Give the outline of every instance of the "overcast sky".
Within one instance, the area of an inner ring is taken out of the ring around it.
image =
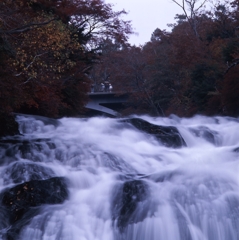
[[[182,13],[182,11],[179,6],[178,6],[170,0],[105,0],[106,3],[110,3],[114,4],[113,10],[120,10],[125,9],[129,14],[123,19],[128,20],[132,20],[132,25],[135,32],[138,32],[138,36],[134,35],[130,37],[129,42],[136,45],[142,45],[146,42],[150,40],[151,35],[156,28],[160,28],[161,30],[165,29],[170,30],[167,26],[168,23],[173,23],[175,22],[174,18],[177,13]]]

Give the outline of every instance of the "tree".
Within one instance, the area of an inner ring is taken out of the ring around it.
[[[221,85],[221,103],[222,113],[225,115],[233,116],[234,117],[238,117],[239,113],[238,107],[239,101],[239,81],[238,77],[239,71],[239,67],[237,66],[232,69],[225,75],[224,80]]]
[[[204,0],[199,2],[199,0],[182,0],[182,4],[181,2],[180,4],[178,0],[171,0],[175,3],[182,9],[187,20],[196,37],[200,40],[200,36],[198,32],[198,26],[199,22],[198,16],[201,9],[202,8],[203,8],[208,1],[209,0]],[[179,14],[178,16],[180,16]]]
[[[151,92],[153,101],[158,110],[159,115],[165,115],[165,111],[167,110],[170,101],[175,93],[176,89],[179,87],[178,83],[178,74],[172,61],[171,60],[171,49],[172,45],[171,40],[171,35],[169,32],[163,31],[157,28],[153,33],[151,38],[151,42],[148,42],[143,48],[143,53],[147,59],[147,63],[146,72],[147,78],[150,83]]]
[[[70,109],[77,113],[82,110],[87,100],[87,93],[89,90],[90,82],[87,75],[95,59],[95,54],[92,49],[87,48],[88,45],[97,46],[100,39],[108,37],[115,41],[117,40],[123,42],[127,40],[127,34],[131,32],[130,23],[120,19],[120,16],[125,13],[124,11],[118,12],[113,11],[110,4],[106,4],[101,0],[93,0],[89,1],[79,0],[75,1],[65,0],[58,1],[42,0],[7,0],[0,3],[0,59],[1,63],[0,76],[2,76],[0,86],[0,98],[2,100],[1,112],[7,112],[22,110],[32,108],[34,113],[52,116],[56,116],[60,113],[65,114],[73,113]]]
[[[2,33],[2,37],[4,44],[9,46],[9,51],[4,50],[6,58],[5,63],[8,73],[11,77],[10,86],[18,92],[14,100],[7,105],[15,111],[23,106],[35,107],[41,114],[54,116],[58,114],[58,110],[64,106],[62,92],[66,84],[66,74],[71,76],[75,75],[73,68],[77,65],[81,70],[85,62],[77,62],[73,57],[74,54],[79,56],[84,52],[83,48],[78,41],[77,36],[73,35],[72,26],[65,24],[55,16],[42,11],[35,11],[30,4],[27,7],[22,1],[18,1],[14,4],[15,9],[9,18],[15,20],[10,24],[3,23]],[[83,86],[80,82],[82,81],[87,82],[85,76],[77,83]],[[21,23],[21,17],[24,13],[24,23]],[[6,93],[6,88],[3,87],[1,90]],[[12,99],[11,92],[7,98]],[[10,82],[6,79],[1,82]],[[85,95],[80,96],[84,98]],[[14,2],[9,1],[11,4]]]
[[[82,0],[78,0],[74,1],[70,0],[61,0],[57,5],[56,9],[59,13],[59,15],[64,15],[66,19],[69,19],[69,23],[82,30],[82,33],[86,39],[88,39],[87,45],[91,48],[97,48],[99,44],[102,40],[107,38],[120,43],[126,43],[128,38],[128,34],[132,34],[132,29],[129,21],[125,21],[121,19],[121,16],[127,14],[124,10],[116,12],[112,10],[113,4],[107,4],[102,0],[90,0],[86,1]]]

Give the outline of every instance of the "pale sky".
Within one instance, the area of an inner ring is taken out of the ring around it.
[[[125,9],[129,14],[123,19],[132,21],[132,25],[135,32],[138,32],[138,36],[136,35],[132,35],[129,40],[130,44],[142,45],[146,42],[150,41],[151,35],[156,28],[160,28],[161,30],[165,29],[170,30],[167,26],[168,23],[175,23],[174,17],[177,13],[180,14],[182,13],[182,9],[170,0],[105,0],[106,3],[110,3],[114,4],[113,10],[120,10]]]

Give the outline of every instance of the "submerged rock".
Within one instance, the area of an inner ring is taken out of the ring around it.
[[[102,159],[102,164],[103,166],[113,170],[114,171],[118,171],[125,174],[136,174],[136,172],[133,168],[132,166],[122,159],[109,153],[105,152],[104,152],[101,157]]]
[[[192,127],[190,130],[194,135],[195,136],[199,138],[202,138],[211,143],[215,145],[220,145],[219,137],[217,132],[215,131],[210,130],[208,127],[201,126],[196,129],[192,129]]]
[[[138,129],[156,137],[161,143],[167,147],[180,148],[178,147],[186,146],[186,144],[176,127],[170,126],[159,126],[148,122],[142,119],[138,118],[134,118],[125,120],[124,121],[131,124]]]
[[[239,147],[237,147],[233,149],[233,153],[234,152],[238,153],[239,151]]]
[[[0,139],[0,165],[8,164],[12,162],[17,161],[19,158],[28,159],[35,162],[44,162],[46,159],[46,157],[50,158],[51,150],[55,148],[55,144],[48,139],[35,139],[27,140],[16,137],[5,139]]]
[[[49,168],[40,165],[35,163],[25,162],[19,161],[12,164],[11,164],[4,170],[3,175],[3,181],[5,185],[12,183],[16,183],[14,184],[26,182],[34,180],[43,180],[48,179],[55,176],[54,171]]]

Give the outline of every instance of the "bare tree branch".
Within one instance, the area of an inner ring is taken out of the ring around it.
[[[31,76],[30,78],[29,78],[24,82],[18,85],[23,85],[29,82],[32,78]]]
[[[208,0],[204,0],[201,5],[197,8],[195,10],[196,12],[205,5]]]
[[[35,56],[34,57],[32,61],[27,65],[26,69],[27,69],[34,63],[36,58],[41,56],[47,53],[46,51],[45,53],[39,54]],[[22,72],[18,74],[13,75],[17,77],[21,75],[23,72]],[[25,83],[29,81],[28,79]]]
[[[233,63],[229,65],[224,74],[226,74],[234,67],[239,64],[239,58],[236,59],[235,58]]]
[[[197,21],[196,16],[199,9],[203,7],[208,0],[204,0],[196,9],[196,6],[197,0],[182,0],[182,4],[178,3],[178,1],[176,0],[172,0],[172,2],[173,2],[179,6],[183,11],[191,27],[195,34],[195,35],[199,40],[200,38],[200,37],[197,30]],[[189,14],[187,12],[185,5],[185,3],[189,6],[190,12],[190,17]]]
[[[183,8],[183,5],[181,5],[175,0],[171,0],[179,6],[179,7]],[[184,2],[183,1],[183,3],[184,3]]]

